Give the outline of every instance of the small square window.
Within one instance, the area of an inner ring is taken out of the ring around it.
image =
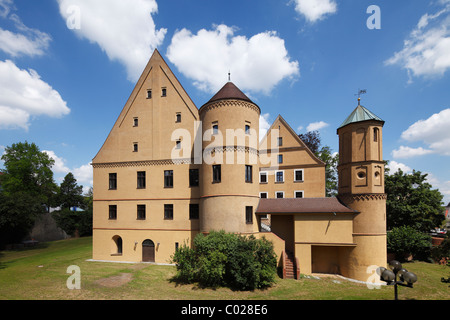
[[[147,90],[147,99],[151,99],[152,97],[152,90]]]
[[[268,181],[268,179],[267,172],[260,172],[260,183],[267,183]]]
[[[109,205],[109,220],[117,220],[117,205]]]
[[[138,143],[133,143],[133,152],[138,152]]]
[[[168,171],[164,171],[164,188],[173,188],[173,170],[166,170]]]
[[[176,123],[180,123],[181,121],[181,113],[177,113],[176,116]]]
[[[137,219],[140,220],[145,220],[146,218],[146,205],[137,205]]]
[[[284,171],[276,171],[276,178],[275,182],[280,183],[284,182]]]
[[[134,127],[138,127],[138,118],[136,117],[134,118],[133,119],[133,125]]]
[[[165,97],[167,96],[167,89],[166,88],[162,88],[162,95],[160,96]]]
[[[283,138],[282,137],[278,137],[278,146],[282,146],[283,144]]]
[[[266,192],[260,192],[260,197],[261,199],[265,199],[268,198],[268,193]]]
[[[117,173],[109,173],[109,190],[117,190]]]
[[[302,191],[294,191],[294,198],[303,198],[304,196],[304,192]]]
[[[280,192],[276,192],[275,196],[277,197],[275,198],[281,199],[279,198],[284,198],[284,192],[282,191],[278,191]]]
[[[190,204],[189,207],[189,219],[192,220],[198,220],[199,218],[199,204]]]
[[[173,220],[173,204],[165,204],[164,207],[164,219],[167,220]]]
[[[298,170],[294,170],[294,181],[297,182],[302,182],[304,179],[303,174],[304,170],[302,169],[296,169]]]
[[[279,154],[281,155],[278,155],[278,162],[279,164],[283,163],[283,155]]]

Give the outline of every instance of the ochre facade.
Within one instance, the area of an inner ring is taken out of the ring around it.
[[[265,237],[272,241],[281,266],[287,251],[291,252],[301,273],[334,273],[364,281],[372,274],[366,271],[371,265],[386,266],[386,232],[384,182],[384,165],[382,159],[382,120],[366,118],[346,122],[338,131],[340,145],[339,182],[339,194],[337,198],[325,198],[325,165],[305,144],[282,117],[278,116],[264,137],[259,137],[259,123],[261,109],[230,82],[198,109],[156,49],[102,147],[93,160],[94,176],[93,260],[140,262],[170,263],[172,255],[179,246],[186,245],[191,246],[196,234],[217,230]]]

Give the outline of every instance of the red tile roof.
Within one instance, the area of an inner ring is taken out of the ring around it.
[[[224,99],[235,99],[248,101],[253,103],[238,87],[231,82],[228,82],[208,101],[211,102]]]
[[[295,198],[273,199],[260,199],[258,207],[256,211],[257,214],[266,214],[289,213],[359,213],[359,212],[349,208],[341,203],[335,196],[331,198]]]

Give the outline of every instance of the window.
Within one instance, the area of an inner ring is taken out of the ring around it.
[[[261,199],[265,199],[268,198],[268,193],[266,192],[260,192],[260,197]]]
[[[123,241],[121,237],[119,236],[114,236],[113,239],[114,242],[117,250],[116,253],[112,253],[111,255],[122,255],[123,251]]]
[[[282,146],[283,144],[283,138],[282,137],[278,137],[278,146]]]
[[[284,181],[284,171],[276,171],[276,178],[275,182],[278,183],[283,183]]]
[[[165,97],[167,96],[167,89],[166,88],[162,88],[162,95],[160,96]]]
[[[176,122],[179,123],[181,122],[181,113],[176,113]]]
[[[294,191],[294,198],[304,198],[304,191]]]
[[[190,169],[189,172],[189,183],[190,187],[195,187],[199,186],[199,169]]]
[[[147,90],[147,99],[151,99],[152,97],[152,90]]]
[[[220,183],[221,181],[221,165],[213,165],[213,183]]]
[[[190,204],[189,207],[189,219],[194,220],[198,220],[199,218],[199,204]]]
[[[117,173],[109,173],[109,190],[116,190],[117,188]]]
[[[140,220],[145,220],[146,218],[146,205],[137,205],[137,219]]]
[[[134,118],[133,119],[133,125],[134,127],[138,127],[138,118],[136,117]]]
[[[219,130],[219,127],[218,122],[214,122],[212,123],[213,135],[217,135]]]
[[[134,143],[133,144],[133,152],[138,152],[138,143],[136,142]]]
[[[252,183],[252,166],[250,165],[246,165],[245,168],[245,182]]]
[[[140,189],[145,189],[146,187],[146,173],[145,171],[143,172],[137,172],[137,188]]]
[[[279,191],[275,193],[275,196],[277,199],[284,198],[284,193],[283,191]]]
[[[251,128],[249,124],[246,124],[245,127],[245,134],[251,135],[250,134],[250,128]]]
[[[253,222],[253,207],[251,206],[246,206],[246,210],[245,215],[247,225],[248,224],[252,224]]]
[[[168,171],[164,171],[164,187],[167,188],[173,188],[173,170],[166,170]]]
[[[379,136],[378,138],[379,134],[379,130],[378,128],[374,128],[373,130],[374,136],[374,142],[378,142]]]
[[[260,172],[260,183],[267,183],[268,181],[267,172]]]
[[[117,220],[117,205],[109,205],[109,220]]]
[[[177,140],[176,143],[176,149],[179,149],[177,150],[181,149],[181,140]]]
[[[279,164],[283,163],[283,155],[279,154],[281,155],[278,155],[278,162]]]
[[[303,175],[304,171],[303,169],[296,169],[298,170],[294,170],[294,182],[302,182],[304,179]]]
[[[165,204],[164,207],[164,219],[167,220],[173,220],[173,204]]]

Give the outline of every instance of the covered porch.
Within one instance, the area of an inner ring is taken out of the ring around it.
[[[261,233],[269,231],[284,241],[284,249],[281,253],[277,252],[281,257],[281,263],[289,263],[282,257],[292,255],[295,271],[304,274],[320,273],[339,274],[345,274],[348,263],[348,255],[356,246],[353,240],[353,219],[358,212],[347,207],[334,198],[261,199],[256,212]],[[266,215],[269,219],[260,220],[260,217]]]

